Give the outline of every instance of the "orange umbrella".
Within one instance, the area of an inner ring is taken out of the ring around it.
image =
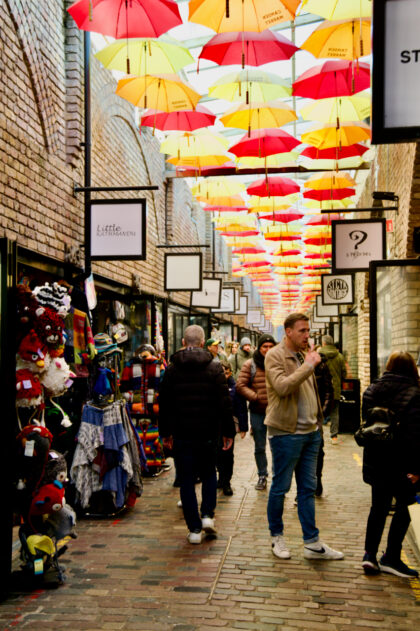
[[[189,4],[189,21],[198,23],[208,27],[219,33],[223,33],[235,31],[255,31],[260,32],[280,22],[293,20],[301,0],[191,0]]]

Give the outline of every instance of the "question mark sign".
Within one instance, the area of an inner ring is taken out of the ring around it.
[[[351,232],[350,231],[349,235],[352,240],[357,242],[355,245],[355,250],[357,250],[359,245],[364,242],[367,238],[368,234],[366,232],[359,230],[355,230]]]

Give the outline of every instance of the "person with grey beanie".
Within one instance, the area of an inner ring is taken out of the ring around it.
[[[248,360],[252,358],[251,344],[251,340],[247,337],[243,337],[240,341],[240,346],[238,350],[235,354],[231,354],[228,358],[228,360],[232,368],[232,374],[235,380],[237,379],[240,372],[244,363]]]

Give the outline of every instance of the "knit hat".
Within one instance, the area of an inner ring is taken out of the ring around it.
[[[272,335],[268,334],[262,334],[258,340],[257,346],[258,350],[260,349],[263,344],[269,342],[275,345],[277,344],[276,340],[274,339]]]
[[[150,356],[154,356],[156,355],[156,351],[154,347],[151,345],[146,343],[141,345],[136,349],[136,354],[140,356],[141,356],[145,353],[152,355]]]
[[[99,333],[94,336],[94,342],[98,355],[109,354],[117,350],[119,350],[116,343],[114,343],[112,339],[108,334],[104,333]]]
[[[244,348],[242,347],[246,345],[251,345],[251,341],[250,338],[246,337],[242,337],[240,341],[240,348]]]
[[[220,340],[218,340],[214,338],[209,338],[205,343],[205,348],[207,348],[211,346],[214,346],[220,344]]]

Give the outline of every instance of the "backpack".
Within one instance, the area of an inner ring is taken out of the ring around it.
[[[373,443],[389,443],[394,440],[395,432],[400,424],[397,422],[395,413],[391,409],[384,407],[374,407],[368,410],[366,423],[363,423],[354,435],[355,440],[358,445],[364,447]]]

